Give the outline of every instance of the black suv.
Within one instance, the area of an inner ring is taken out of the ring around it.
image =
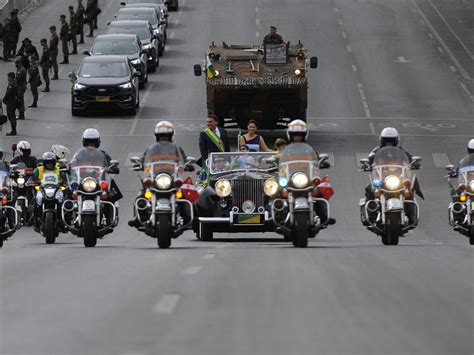
[[[148,80],[147,67],[147,55],[142,50],[142,46],[138,36],[131,34],[108,34],[97,36],[93,43],[92,47],[90,51],[84,50],[83,53],[90,56],[103,55],[126,55],[130,60],[135,69],[140,73],[139,81],[140,85],[140,88],[144,88],[145,84]]]
[[[149,72],[155,72],[157,67],[159,66],[159,58],[158,54],[159,44],[158,36],[153,34],[153,30],[151,26],[147,21],[141,20],[134,20],[132,21],[114,21],[109,24],[108,34],[134,34],[138,36],[142,45],[142,50],[147,56],[147,67]]]
[[[135,70],[130,60],[126,56],[110,55],[105,56],[97,56],[85,57],[80,66],[77,74],[73,72],[68,74],[73,84],[71,94],[71,105],[72,115],[76,116],[86,111],[97,111],[102,110],[115,111],[124,111],[133,115],[135,114],[139,105],[139,87],[138,78],[140,74]]]

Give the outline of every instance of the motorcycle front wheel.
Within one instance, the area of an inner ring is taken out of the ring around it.
[[[55,227],[54,222],[54,216],[53,212],[49,212],[51,211],[45,213],[44,220],[44,224],[43,231],[46,242],[46,244],[54,244],[56,239]]]
[[[95,247],[97,242],[96,219],[96,215],[82,215],[81,236],[83,238],[83,242],[85,247]]]
[[[391,213],[387,214],[386,220],[390,223],[385,226],[383,235],[382,236],[382,243],[385,245],[398,245],[399,241],[399,237],[401,234],[401,214],[397,212],[398,213]]]
[[[303,248],[307,247],[308,243],[309,225],[309,216],[308,212],[299,212],[294,214],[294,222],[295,222],[293,231],[293,242],[294,246],[299,248]]]
[[[157,236],[157,243],[159,248],[169,248],[171,244],[171,236],[172,232],[171,219],[171,215],[167,214],[159,214],[158,217],[159,224],[157,230],[156,228]]]

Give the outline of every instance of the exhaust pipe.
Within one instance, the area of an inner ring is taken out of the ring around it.
[[[74,210],[75,206],[74,202],[70,200],[66,200],[63,204],[63,209],[67,212],[72,212]]]
[[[278,212],[279,212],[283,211],[285,207],[285,203],[284,200],[280,199],[276,199],[273,203],[273,209]]]
[[[372,213],[377,212],[379,209],[379,203],[377,201],[373,200],[370,200],[366,205],[367,210]]]
[[[143,198],[138,198],[136,202],[136,206],[137,210],[142,211],[147,209],[148,207],[148,202],[147,200]]]
[[[463,213],[466,207],[464,204],[457,202],[453,204],[452,209],[453,213],[458,214]]]

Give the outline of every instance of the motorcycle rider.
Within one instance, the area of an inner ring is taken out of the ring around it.
[[[51,152],[45,152],[42,157],[42,165],[37,167],[34,171],[32,178],[35,183],[39,184],[42,182],[44,174],[49,173],[54,173],[57,177],[60,184],[65,184],[67,180],[65,172],[60,171],[60,168],[57,164],[57,160],[55,154]],[[42,219],[42,214],[43,194],[41,190],[36,193],[34,213],[35,221],[34,228],[36,232],[40,232],[41,223]],[[57,190],[56,197],[61,204],[64,200],[64,194],[62,190]],[[65,226],[60,222],[59,223],[60,230]],[[61,221],[60,217],[58,220]]]
[[[21,162],[25,164],[27,168],[33,169],[36,168],[38,161],[36,157],[31,155],[31,144],[27,141],[21,141],[17,143],[17,148],[20,150],[21,154],[13,158],[10,162],[10,164],[17,164]]]
[[[471,154],[474,154],[474,139],[472,139],[468,142],[467,149],[467,155],[463,157],[463,158],[459,163],[455,169],[455,170],[451,171],[449,175],[452,178],[457,178],[459,173],[459,168],[462,164],[463,166],[463,161],[469,158]],[[451,194],[453,198],[454,202],[460,201],[459,200],[459,196],[461,192],[459,189],[452,187],[451,190]]]
[[[87,128],[83,133],[82,137],[82,141],[83,147],[94,147],[98,149],[100,148],[101,141],[100,134],[98,130],[94,128]],[[112,160],[110,155],[104,150],[100,149],[105,156],[106,158],[107,164],[110,165],[111,160]],[[117,166],[112,169],[111,173],[115,174],[119,174],[120,168]]]
[[[144,152],[141,158],[141,164],[144,169],[144,161],[147,153],[149,149],[157,144],[161,145],[160,146],[160,151],[164,154],[169,156],[176,157],[179,161],[184,162],[185,160],[185,156],[184,151],[173,143],[175,131],[174,127],[172,123],[168,121],[161,121],[156,124],[155,129],[155,136],[156,142],[149,148]],[[134,227],[139,227],[140,225],[138,218],[137,219],[135,208],[134,210],[134,217],[128,223],[129,226]],[[144,190],[142,189],[138,197],[142,196]]]
[[[288,148],[284,150],[281,154],[280,159],[284,159],[287,155],[291,160],[291,149],[288,149],[291,145],[305,145],[306,151],[313,151],[316,156],[316,161],[319,161],[320,157],[318,152],[317,152],[309,145],[306,142],[309,135],[309,130],[307,124],[302,120],[296,119],[298,120],[294,120],[288,124],[287,133],[288,142],[289,142]],[[326,204],[315,202],[315,209],[316,213],[320,218],[322,224],[328,224],[332,225],[336,223],[336,220],[333,218],[328,218],[328,213]],[[330,164],[325,161],[320,164],[320,169],[325,169],[330,167]]]
[[[401,150],[407,155],[410,162],[412,161],[413,156],[399,145],[400,143],[400,138],[397,129],[390,127],[386,127],[381,132],[379,139],[379,145],[372,150],[368,155],[369,165],[371,167],[374,161],[375,156],[378,151],[384,147],[396,147]],[[411,204],[405,204],[405,212],[409,220],[409,224],[416,224],[415,207]],[[366,201],[372,200],[375,198],[371,183],[366,186],[365,193]],[[369,224],[365,217],[365,211],[362,205],[361,207],[361,217],[363,225],[368,226]],[[418,180],[415,181],[414,189],[423,199],[423,196],[420,189]],[[420,169],[421,165],[417,162],[412,164],[412,169],[415,170]],[[376,217],[376,212],[369,214],[369,218],[372,219]]]

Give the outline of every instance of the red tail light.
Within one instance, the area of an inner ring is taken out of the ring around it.
[[[314,186],[318,186],[321,182],[321,180],[317,177],[315,178],[314,178],[313,182]]]
[[[108,188],[108,183],[106,181],[102,181],[100,185],[101,189],[103,190],[107,190]]]
[[[153,182],[151,178],[145,178],[143,181],[143,185],[144,183],[145,187],[149,187],[152,186]]]

